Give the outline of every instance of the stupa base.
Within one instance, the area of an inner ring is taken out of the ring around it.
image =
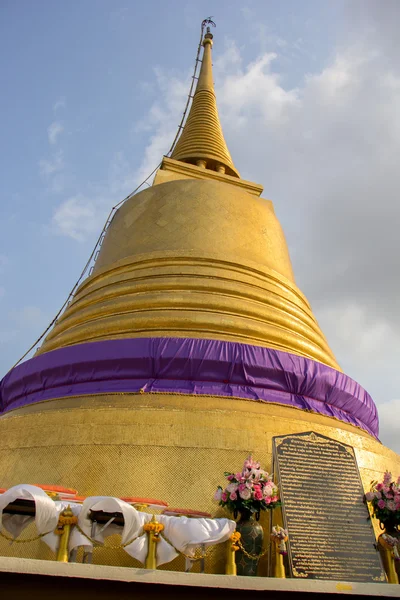
[[[213,397],[142,393],[138,394],[110,394],[88,397],[67,398],[39,403],[8,413],[0,419],[0,486],[6,488],[23,483],[55,484],[76,488],[80,495],[136,496],[157,498],[175,506],[205,511],[217,516],[228,516],[212,501],[215,488],[224,481],[224,472],[239,470],[250,452],[269,472],[272,468],[272,436],[313,431],[353,446],[365,490],[388,469],[396,476],[400,473],[400,457],[361,429],[332,418],[276,404]],[[0,540],[0,555],[53,559],[43,542],[10,545],[5,540]],[[98,560],[108,564],[134,566],[131,558],[121,551],[117,559],[108,553]],[[210,568],[210,572],[224,573],[224,564],[222,560]],[[260,562],[260,574],[267,574],[267,565]],[[377,535],[381,532],[375,523]]]

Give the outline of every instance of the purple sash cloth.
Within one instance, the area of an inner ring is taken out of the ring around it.
[[[124,392],[163,392],[230,397],[282,404],[332,417],[359,427],[376,437],[378,433],[378,418],[375,404],[367,392],[351,378],[325,365],[303,357],[267,348],[237,343],[212,340],[180,338],[137,338],[94,342],[62,348],[33,358],[17,366],[5,376],[0,385],[0,412],[5,412],[37,402],[70,396]]]

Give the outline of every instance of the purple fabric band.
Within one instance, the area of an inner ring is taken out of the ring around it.
[[[351,378],[318,362],[295,355],[271,349],[236,343],[212,340],[177,338],[141,338],[103,341],[66,347],[35,357],[16,367],[5,376],[0,385],[0,410],[4,412],[40,401],[78,395],[120,392],[171,392],[194,395],[208,395],[240,398],[266,402],[274,402],[336,418],[362,428],[374,436],[378,436],[378,418],[375,404],[367,392]]]

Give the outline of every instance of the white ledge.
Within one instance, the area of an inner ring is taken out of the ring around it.
[[[0,557],[0,573],[19,574],[19,584],[23,583],[23,575],[41,577],[45,576],[119,582],[123,583],[150,584],[173,586],[187,586],[197,588],[211,588],[218,589],[221,596],[226,589],[228,596],[230,590],[246,590],[254,592],[274,591],[288,597],[291,593],[314,594],[338,594],[363,596],[400,598],[400,585],[393,585],[385,583],[364,583],[318,580],[281,579],[261,577],[249,577],[187,573],[178,572],[74,563],[63,563],[49,561],[8,557]],[[147,594],[151,596],[151,585]]]

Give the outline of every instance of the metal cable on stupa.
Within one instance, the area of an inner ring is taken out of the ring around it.
[[[143,185],[145,185],[160,167],[162,163],[160,162],[142,182],[129,194],[114,206],[110,210],[100,234],[97,239],[93,249],[83,269],[68,295],[65,301],[55,316],[46,328],[36,340],[10,369],[10,371],[23,361],[26,356],[37,346],[54,325],[66,307],[70,304],[79,285],[85,276],[92,262],[95,263],[106,232],[116,211],[121,206],[135,195]],[[194,83],[198,79],[197,74],[198,64],[202,62],[199,57],[201,50],[205,26],[210,26],[217,27],[211,16],[202,21],[200,37],[195,62],[194,71],[191,79],[191,83],[185,107],[173,141],[170,148],[165,156],[170,156],[176,145],[184,126],[185,119],[193,96]],[[94,263],[89,272],[89,277],[93,269]]]

